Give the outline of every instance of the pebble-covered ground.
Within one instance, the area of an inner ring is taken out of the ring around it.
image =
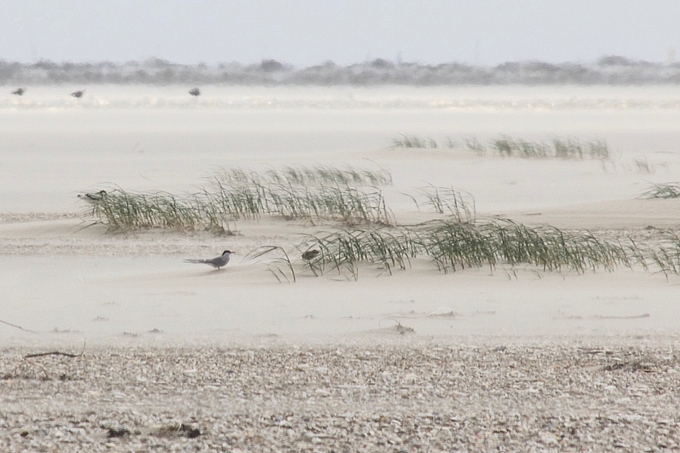
[[[663,451],[680,449],[680,357],[674,347],[630,342],[610,347],[585,347],[574,344],[447,345],[327,346],[301,346],[166,348],[95,347],[86,349],[80,358],[55,355],[24,358],[37,350],[8,348],[0,351],[0,452],[119,451],[123,452],[218,451],[402,452],[473,451]]]

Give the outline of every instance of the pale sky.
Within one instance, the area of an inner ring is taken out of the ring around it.
[[[39,60],[83,62],[140,60],[157,57],[180,63],[255,62],[271,58],[300,67],[331,60],[339,64],[350,64],[377,58],[396,60],[400,53],[403,61],[426,63],[458,62],[493,65],[507,61],[538,60],[553,62],[591,62],[604,55],[616,55],[659,62],[667,61],[671,49],[680,49],[680,0],[295,0],[1,0],[0,5],[0,60],[31,62]]]

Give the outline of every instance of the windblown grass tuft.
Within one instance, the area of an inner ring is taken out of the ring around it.
[[[570,137],[555,137],[544,140],[530,140],[502,135],[484,142],[475,137],[468,137],[460,142],[449,137],[443,142],[443,148],[455,149],[461,148],[469,150],[481,157],[496,157],[538,159],[546,159],[550,158],[579,160],[590,159],[606,160],[611,158],[611,151],[606,141],[598,139],[592,140],[586,140]],[[421,137],[416,135],[402,135],[392,140],[392,147],[409,148],[438,148],[439,146],[436,140],[432,138]]]
[[[264,215],[279,216],[289,219],[324,220],[336,220],[349,225],[365,223],[377,223],[388,224],[392,222],[392,214],[388,209],[381,191],[377,186],[366,186],[366,182],[385,184],[391,183],[391,175],[383,170],[376,172],[349,168],[339,170],[329,167],[317,167],[310,169],[303,167],[288,167],[280,171],[274,170],[263,173],[247,172],[243,170],[224,170],[214,176],[200,192],[179,196],[164,192],[148,193],[133,193],[116,188],[98,199],[82,198],[90,207],[94,216],[114,230],[123,231],[136,228],[168,228],[180,230],[193,230],[202,228],[213,231],[227,231],[229,222],[241,219],[257,219]]]
[[[653,247],[648,247],[640,252],[640,254],[646,262],[648,268],[652,267],[656,269],[667,277],[671,274],[680,275],[680,236],[675,232],[666,232],[663,237],[660,245]]]
[[[642,250],[634,243],[625,246],[619,243],[600,240],[588,232],[569,232],[552,227],[529,227],[507,220],[499,220],[479,225],[458,222],[450,219],[409,227],[374,226],[367,228],[353,228],[305,236],[298,248],[313,248],[321,252],[308,263],[315,276],[333,270],[357,280],[361,264],[375,265],[391,274],[396,269],[407,270],[413,258],[429,258],[441,272],[454,272],[460,269],[488,267],[492,270],[501,265],[514,267],[523,265],[537,267],[544,271],[570,271],[580,273],[602,269],[610,271],[620,267],[631,267],[637,264],[647,267],[649,251]],[[664,261],[664,268],[672,270],[675,262],[668,259],[667,254],[657,258]],[[680,251],[676,262],[680,269]]]
[[[112,229],[123,231],[138,228],[147,228],[156,227],[183,230],[192,230],[201,225],[208,229],[215,228],[222,225],[225,219],[215,217],[211,218],[205,215],[205,207],[199,198],[183,198],[164,192],[148,193],[148,194],[128,192],[121,189],[114,189],[98,200],[87,200],[91,206],[93,215],[99,218]]]
[[[610,158],[610,150],[605,140],[585,140],[569,137],[564,138],[556,137],[546,141],[533,141],[505,136],[501,136],[491,140],[487,147],[476,139],[470,139],[466,141],[467,148],[479,155],[506,157],[514,157],[532,159],[544,159],[551,158],[576,160],[591,159],[605,160]]]
[[[459,191],[449,187],[442,187],[430,185],[417,189],[418,198],[407,194],[414,202],[419,209],[421,205],[428,207],[434,212],[441,214],[448,214],[450,218],[458,222],[467,223],[474,223],[476,220],[476,206],[474,197],[470,193],[463,191]]]
[[[434,149],[439,147],[435,139],[430,138],[422,137],[414,135],[408,135],[400,134],[400,137],[392,140],[392,147],[397,148],[425,148]]]
[[[253,260],[266,255],[276,254],[276,258],[268,263],[268,269],[280,283],[284,281],[289,282],[296,282],[296,275],[294,266],[289,255],[284,248],[277,246],[263,246],[252,252],[244,258]]]
[[[302,166],[288,166],[280,169],[270,169],[262,172],[248,171],[241,169],[222,169],[209,177],[209,181],[217,183],[223,186],[242,186],[275,184],[295,186],[326,185],[377,186],[392,186],[392,175],[386,170],[381,168],[376,170],[346,166],[341,168],[325,166],[306,167]]]
[[[406,269],[410,264],[410,259],[418,255],[419,247],[417,242],[407,229],[401,228],[373,227],[371,228],[354,228],[306,236],[301,243],[306,247],[315,249],[320,251],[319,255],[309,262],[310,267],[315,275],[320,275],[327,271],[332,270],[348,275],[357,280],[361,263],[379,264],[381,268],[391,274],[395,268]]]
[[[501,264],[513,266],[522,265],[530,265],[539,267],[546,271],[559,271],[568,270],[580,273],[599,268],[612,270],[619,266],[631,266],[630,261],[622,246],[616,243],[600,241],[588,232],[571,233],[552,227],[529,227],[506,220],[499,220],[475,227],[457,222],[444,221],[428,226],[419,232],[426,255],[432,259],[440,270],[447,272],[458,268],[487,266],[492,269]]]
[[[665,199],[680,198],[680,183],[676,182],[671,182],[669,183],[655,184],[640,195],[640,198],[649,199]]]
[[[536,227],[532,228],[507,220],[490,223],[484,226],[482,233],[493,243],[499,257],[504,262],[512,265],[527,264],[541,267],[545,270],[552,271],[572,270],[581,273],[600,268],[611,271],[620,266],[630,267],[632,264],[624,248],[616,242],[609,242],[598,239],[591,232],[569,232],[550,226]]]
[[[409,269],[413,259],[428,259],[442,272],[455,272],[461,269],[487,267],[492,270],[499,266],[525,266],[546,271],[585,273],[589,271],[639,267],[669,275],[680,274],[680,235],[668,231],[657,241],[637,243],[631,239],[622,242],[602,239],[586,231],[566,231],[550,226],[530,227],[508,220],[496,220],[479,223],[476,217],[475,202],[471,195],[451,188],[430,185],[420,188],[413,198],[418,206],[425,206],[437,213],[447,215],[443,219],[412,226],[395,225],[380,188],[368,182],[392,183],[390,173],[367,173],[346,169],[338,171],[328,167],[289,167],[260,174],[241,170],[224,170],[200,191],[180,196],[165,192],[136,193],[117,188],[81,196],[94,216],[113,230],[126,231],[133,229],[164,228],[186,231],[201,229],[223,233],[229,230],[229,223],[238,219],[256,219],[264,215],[280,216],[287,219],[332,220],[340,222],[341,228],[305,236],[294,248],[305,251],[298,262],[289,251],[276,244],[259,249],[251,257],[274,256],[268,267],[279,281],[296,281],[298,272],[305,269],[318,276],[334,270],[356,280],[363,265],[375,266],[388,273]],[[680,183],[657,184],[642,195],[646,198],[675,198],[680,196]]]

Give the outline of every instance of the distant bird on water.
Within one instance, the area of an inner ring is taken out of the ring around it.
[[[192,89],[189,92],[189,94],[196,97],[200,95],[201,93],[200,89],[197,87]]]
[[[78,197],[87,201],[101,201],[106,195],[107,197],[107,193],[104,189],[100,191],[95,193],[92,193],[78,194]]]
[[[26,90],[25,88],[21,87],[20,87],[13,91],[12,90],[12,94],[15,95],[22,96]]]
[[[74,92],[70,95],[76,98],[81,98],[83,95],[85,91],[86,90],[79,90]]]
[[[230,255],[234,253],[226,249],[220,256],[215,258],[209,259],[188,259],[183,262],[188,263],[207,264],[217,269],[218,270],[222,267],[226,266],[230,259]]]
[[[316,257],[321,253],[319,252],[321,251],[312,249],[305,252],[300,256],[306,261],[310,261]]]

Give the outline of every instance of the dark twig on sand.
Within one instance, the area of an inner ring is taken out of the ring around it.
[[[69,353],[58,351],[54,351],[39,353],[29,354],[23,357],[25,359],[45,356],[52,355],[63,356],[71,358],[76,358],[82,356],[84,352],[86,344],[86,341],[84,341],[82,351],[78,354]]]
[[[26,329],[18,325],[14,324],[1,320],[0,319],[0,323],[2,323],[10,326],[21,330],[24,331],[32,333],[39,333],[37,332],[32,330]]]
[[[78,354],[66,353],[58,351],[53,351],[51,352],[50,352],[30,354],[23,357],[25,359],[44,356],[52,355],[56,355],[70,357],[72,358],[79,357],[83,354]]]
[[[54,351],[39,353],[29,354],[22,357],[23,360],[13,369],[11,373],[4,375],[0,379],[7,379],[16,378],[19,374],[20,371],[27,367],[34,366],[38,367],[44,375],[44,380],[50,380],[49,374],[43,365],[33,361],[29,361],[28,359],[52,355],[61,356],[69,358],[77,358],[82,356],[84,352],[86,344],[86,341],[84,340],[82,349],[80,353],[76,354],[58,351]],[[64,380],[68,376],[61,374],[60,379]]]

